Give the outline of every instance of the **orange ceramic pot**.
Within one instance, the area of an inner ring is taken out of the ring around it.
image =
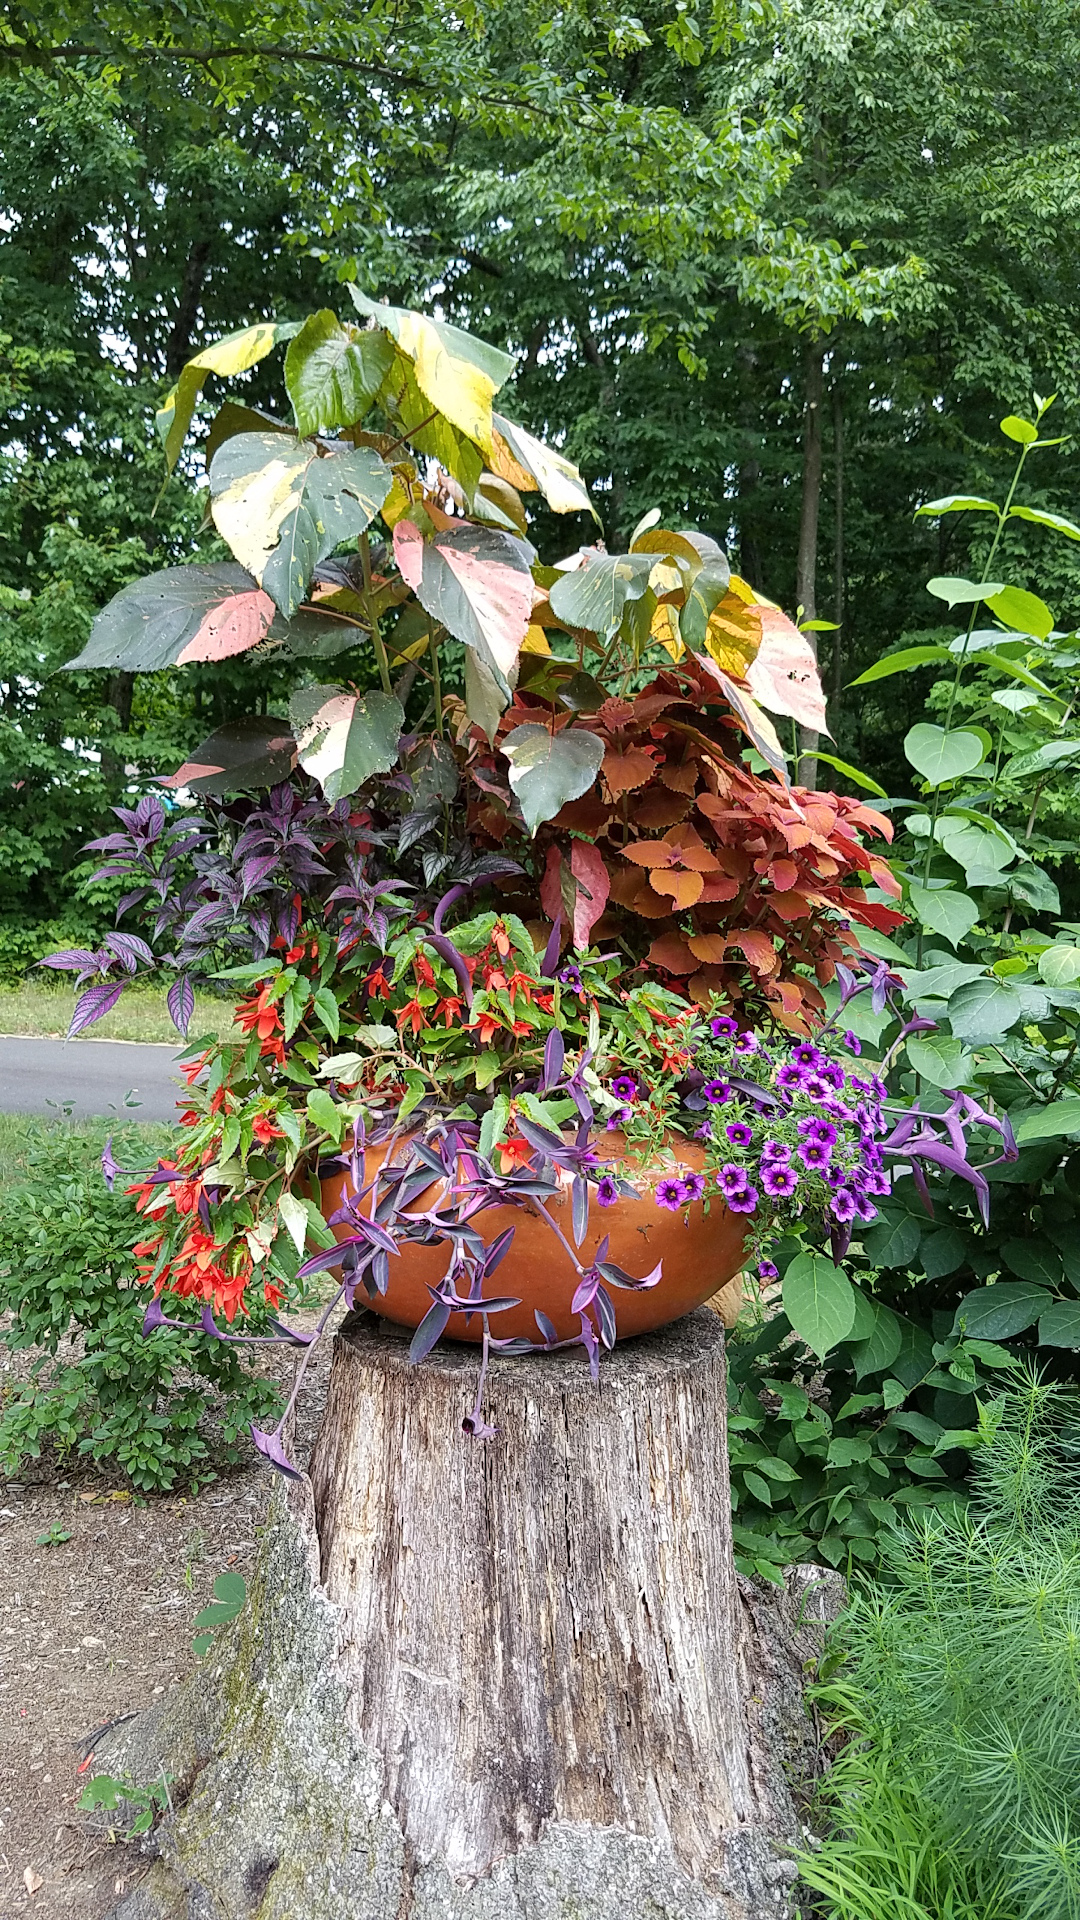
[[[607,1258],[635,1277],[643,1277],[662,1261],[662,1278],[643,1293],[610,1287],[619,1339],[650,1332],[688,1314],[724,1286],[741,1269],[748,1228],[746,1218],[727,1211],[713,1185],[708,1216],[701,1200],[675,1213],[658,1206],[654,1198],[656,1184],[674,1171],[670,1164],[648,1169],[632,1158],[621,1170],[640,1189],[638,1198],[621,1198],[605,1209],[591,1199],[588,1231],[576,1256],[584,1267],[594,1259],[604,1235],[610,1237]],[[515,1227],[514,1242],[485,1290],[490,1294],[520,1297],[521,1304],[492,1318],[492,1332],[500,1337],[538,1338],[535,1309],[547,1314],[562,1339],[578,1335],[581,1321],[569,1310],[578,1277],[556,1233],[528,1207],[500,1206],[479,1213],[471,1223],[487,1245],[508,1227]],[[450,1261],[448,1243],[406,1246],[391,1260],[387,1292],[370,1303],[374,1311],[403,1326],[416,1327],[432,1305],[428,1287],[440,1284]],[[677,1136],[670,1141],[682,1172],[703,1171],[706,1156],[702,1144]],[[482,1338],[482,1320],[452,1312],[445,1333],[453,1339],[477,1344]],[[349,1176],[341,1173],[322,1182],[322,1208],[328,1221],[344,1200]],[[563,1189],[545,1205],[572,1246],[570,1190]],[[628,1153],[621,1134],[604,1134],[597,1148],[602,1158],[626,1162]],[[440,1184],[436,1182],[411,1205],[416,1212],[437,1204]],[[371,1149],[366,1160],[368,1180],[381,1164],[386,1149]],[[407,1156],[407,1141],[398,1141],[394,1156],[400,1164]],[[332,1228],[340,1240],[348,1237],[349,1227],[341,1223]]]

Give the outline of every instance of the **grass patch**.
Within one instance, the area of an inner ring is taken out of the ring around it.
[[[17,1185],[26,1177],[32,1155],[47,1144],[65,1167],[82,1165],[88,1168],[96,1167],[107,1138],[113,1137],[115,1157],[125,1166],[140,1169],[154,1165],[158,1156],[166,1154],[175,1142],[175,1129],[164,1124],[144,1123],[113,1123],[104,1119],[89,1119],[71,1122],[0,1112],[0,1190]]]
[[[14,987],[0,987],[0,1034],[10,1036],[63,1037],[67,1032],[76,998],[71,988],[28,978]],[[167,1011],[163,988],[127,989],[116,1007],[93,1026],[87,1037],[183,1045]],[[206,1035],[223,1040],[233,1032],[232,1004],[207,993],[197,993],[195,1010],[190,1029],[192,1036]]]

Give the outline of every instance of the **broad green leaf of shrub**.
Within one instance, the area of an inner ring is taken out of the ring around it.
[[[927,581],[927,591],[947,604],[950,608],[960,605],[972,605],[1004,590],[1002,583],[976,583],[962,577],[942,576]]]
[[[886,1214],[862,1236],[865,1252],[872,1265],[884,1268],[906,1266],[914,1258],[920,1244],[921,1230],[918,1221],[909,1213],[890,1215]]]
[[[1053,1289],[1060,1287],[1063,1277],[1063,1265],[1059,1252],[1046,1239],[1006,1239],[1001,1248],[1001,1254],[1010,1270],[1020,1278]]]
[[[1021,1013],[1021,999],[1015,988],[1007,981],[990,976],[960,987],[949,999],[949,1019],[954,1035],[960,1039],[976,1045],[1000,1040],[1012,1027]]]
[[[883,1303],[873,1302],[874,1322],[872,1330],[867,1337],[852,1345],[850,1350],[857,1379],[861,1380],[869,1375],[883,1373],[891,1367],[901,1349],[902,1329],[897,1315]]]
[[[909,762],[931,787],[937,787],[974,770],[984,759],[983,742],[976,733],[964,729],[948,732],[933,723],[922,722],[910,729],[904,740],[904,753]]]
[[[1040,1345],[1080,1350],[1080,1301],[1058,1301],[1048,1307],[1039,1319],[1038,1338]]]
[[[782,1290],[784,1308],[795,1332],[822,1358],[852,1331],[856,1314],[856,1293],[847,1277],[829,1261],[820,1255],[808,1252],[798,1255],[789,1265],[784,1276]]]
[[[901,650],[881,658],[849,684],[853,687],[864,685],[930,664],[948,661],[950,657],[948,648],[942,645],[932,645],[928,644]]]
[[[1033,1324],[1050,1302],[1050,1295],[1044,1287],[1025,1282],[1000,1281],[994,1285],[974,1290],[961,1300],[954,1317],[953,1330],[959,1332],[962,1323],[967,1336],[993,1341],[1010,1338]]]
[[[970,1080],[975,1064],[973,1055],[966,1050],[961,1041],[953,1036],[939,1033],[909,1035],[906,1045],[907,1058],[914,1070],[932,1085],[940,1089],[956,1089]]]
[[[956,1271],[963,1263],[967,1255],[968,1245],[963,1234],[954,1228],[943,1227],[928,1235],[922,1241],[920,1247],[920,1257],[926,1277],[933,1280]]]
[[[1045,742],[1039,747],[1017,755],[1006,763],[1004,774],[1011,779],[1023,779],[1044,773],[1050,768],[1074,761],[1080,756],[1080,741],[1060,739]]]
[[[969,932],[979,919],[980,908],[968,895],[952,888],[932,889],[913,883],[909,891],[910,902],[917,917],[923,926],[941,935],[955,945]]]
[[[123,588],[94,619],[86,645],[78,656],[65,664],[70,671],[104,668],[126,671],[153,671],[194,662],[219,661],[250,649],[266,638],[276,613],[273,600],[241,565],[228,562],[168,568]]]
[[[1038,640],[1044,640],[1053,629],[1054,619],[1050,610],[1038,596],[1026,590],[1011,586],[1006,586],[984,596],[992,611],[1007,625]]]
[[[1039,956],[1037,965],[1040,976],[1051,988],[1070,987],[1080,981],[1080,947],[1067,945],[1055,945],[1044,950]]]
[[[290,339],[298,329],[297,323],[264,322],[233,332],[204,349],[184,366],[177,381],[155,416],[156,429],[163,442],[168,470],[172,471],[183,445],[197,400],[208,372],[231,376],[248,370],[257,364],[282,340]]]
[[[1017,1142],[1022,1145],[1037,1141],[1067,1136],[1080,1131],[1080,1096],[1069,1095],[1049,1102],[1046,1106],[1032,1110],[1023,1117],[1016,1129]]]

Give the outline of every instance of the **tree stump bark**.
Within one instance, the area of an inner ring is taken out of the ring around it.
[[[405,1334],[369,1314],[352,1316],[335,1342],[328,1403],[309,1478],[279,1500],[249,1601],[220,1660],[97,1752],[96,1769],[171,1777],[172,1812],[156,1836],[162,1862],[115,1914],[122,1920],[537,1920],[761,1920],[787,1912],[798,1823],[786,1771],[812,1766],[801,1708],[801,1648],[776,1609],[736,1576],[731,1555],[722,1322],[704,1310],[606,1356],[596,1388],[578,1352],[492,1363],[485,1406],[498,1437],[476,1442],[461,1430],[475,1390],[476,1351],[451,1347],[410,1368]]]

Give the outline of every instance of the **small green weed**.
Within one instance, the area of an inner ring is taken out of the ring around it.
[[[49,1547],[64,1544],[72,1538],[70,1531],[65,1530],[59,1522],[53,1522],[48,1529],[44,1531],[36,1537],[35,1545]]]
[[[114,1811],[123,1804],[135,1810],[135,1818],[123,1836],[127,1841],[149,1831],[155,1820],[170,1804],[168,1780],[163,1774],[147,1788],[137,1787],[132,1780],[104,1775],[95,1776],[88,1784],[79,1799],[78,1806],[83,1811]]]
[[[235,1619],[244,1608],[247,1598],[247,1587],[243,1576],[229,1571],[216,1576],[214,1583],[215,1602],[202,1609],[195,1619],[196,1634],[193,1645],[196,1656],[201,1658],[213,1644],[216,1630]]]

